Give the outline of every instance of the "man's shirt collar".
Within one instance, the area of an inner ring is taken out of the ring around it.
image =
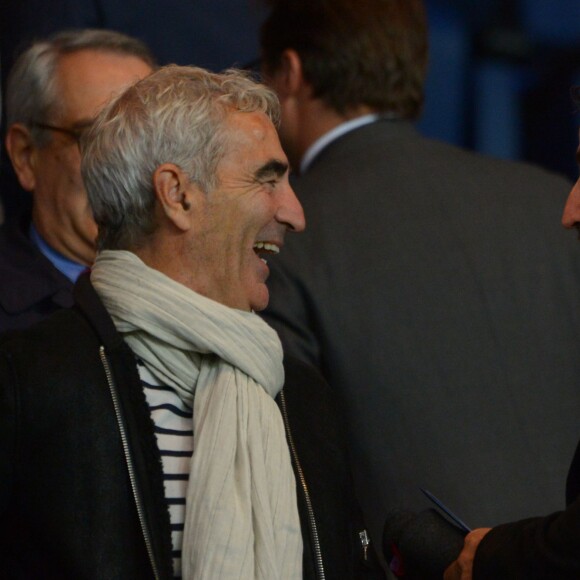
[[[30,238],[40,251],[54,266],[58,270],[67,278],[72,282],[75,283],[80,274],[86,270],[87,266],[78,263],[69,259],[50,247],[37,231],[35,227],[31,223],[30,228]]]
[[[308,148],[303,157],[300,164],[300,173],[304,174],[317,155],[332,142],[349,132],[368,124],[373,123],[384,115],[378,114],[367,114],[342,123],[320,137]]]

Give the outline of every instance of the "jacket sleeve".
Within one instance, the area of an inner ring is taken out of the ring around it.
[[[16,449],[16,403],[15,386],[8,358],[5,353],[0,350],[0,519],[10,504],[11,488],[13,484]]]
[[[9,541],[11,536],[15,534],[15,526],[14,515],[10,513],[13,507],[16,470],[16,458],[18,441],[17,424],[18,402],[14,371],[11,366],[9,357],[0,349],[0,568],[2,576],[13,578],[20,577],[21,568],[18,561],[13,552],[13,544]]]
[[[554,578],[561,580],[580,579],[580,495],[565,511],[555,513],[546,517],[528,519],[495,527],[484,537],[477,550],[474,561],[473,576],[474,580],[495,580],[524,578],[528,580]]]
[[[385,576],[377,561],[372,545],[367,549],[361,538],[361,532],[366,530],[353,487],[345,442],[339,414],[331,389],[317,369],[291,356],[285,355],[285,408],[287,412],[288,426],[301,466],[301,471],[307,485],[317,529],[319,545],[327,579],[383,580]],[[303,496],[299,488],[298,493],[298,506],[303,526],[304,546],[304,579],[317,578],[313,563],[316,559],[316,552],[307,524],[309,516]]]

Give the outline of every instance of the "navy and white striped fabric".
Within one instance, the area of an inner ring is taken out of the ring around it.
[[[170,516],[173,551],[173,569],[175,578],[181,578],[181,561],[185,512],[185,500],[193,448],[193,409],[184,404],[173,389],[159,384],[140,360],[138,367],[140,377],[155,426],[155,432],[159,449],[161,454],[164,477],[165,494]]]

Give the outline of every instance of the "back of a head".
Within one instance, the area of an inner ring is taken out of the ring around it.
[[[427,20],[422,0],[296,0],[270,0],[272,10],[261,30],[262,61],[265,72],[269,74],[275,72],[280,64],[282,53],[287,49],[294,49],[301,58],[304,78],[312,86],[313,96],[321,99],[340,114],[363,104],[379,112],[390,111],[404,118],[415,118],[419,115],[423,101],[423,90],[427,61]]]

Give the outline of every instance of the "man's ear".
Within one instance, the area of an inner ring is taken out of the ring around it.
[[[305,80],[303,74],[301,58],[297,52],[293,49],[285,49],[281,56],[281,62],[280,66],[271,78],[271,83],[280,98],[295,97],[305,88]]]
[[[164,215],[179,229],[186,232],[191,226],[192,221],[191,218],[193,201],[193,197],[198,190],[197,186],[192,185],[187,175],[177,165],[170,163],[166,163],[159,166],[153,174],[153,184],[155,193],[161,209]]]
[[[32,137],[28,128],[21,124],[17,123],[12,125],[8,128],[5,143],[7,152],[20,184],[24,190],[31,192],[35,189],[36,180],[35,169],[37,149],[33,142]]]

